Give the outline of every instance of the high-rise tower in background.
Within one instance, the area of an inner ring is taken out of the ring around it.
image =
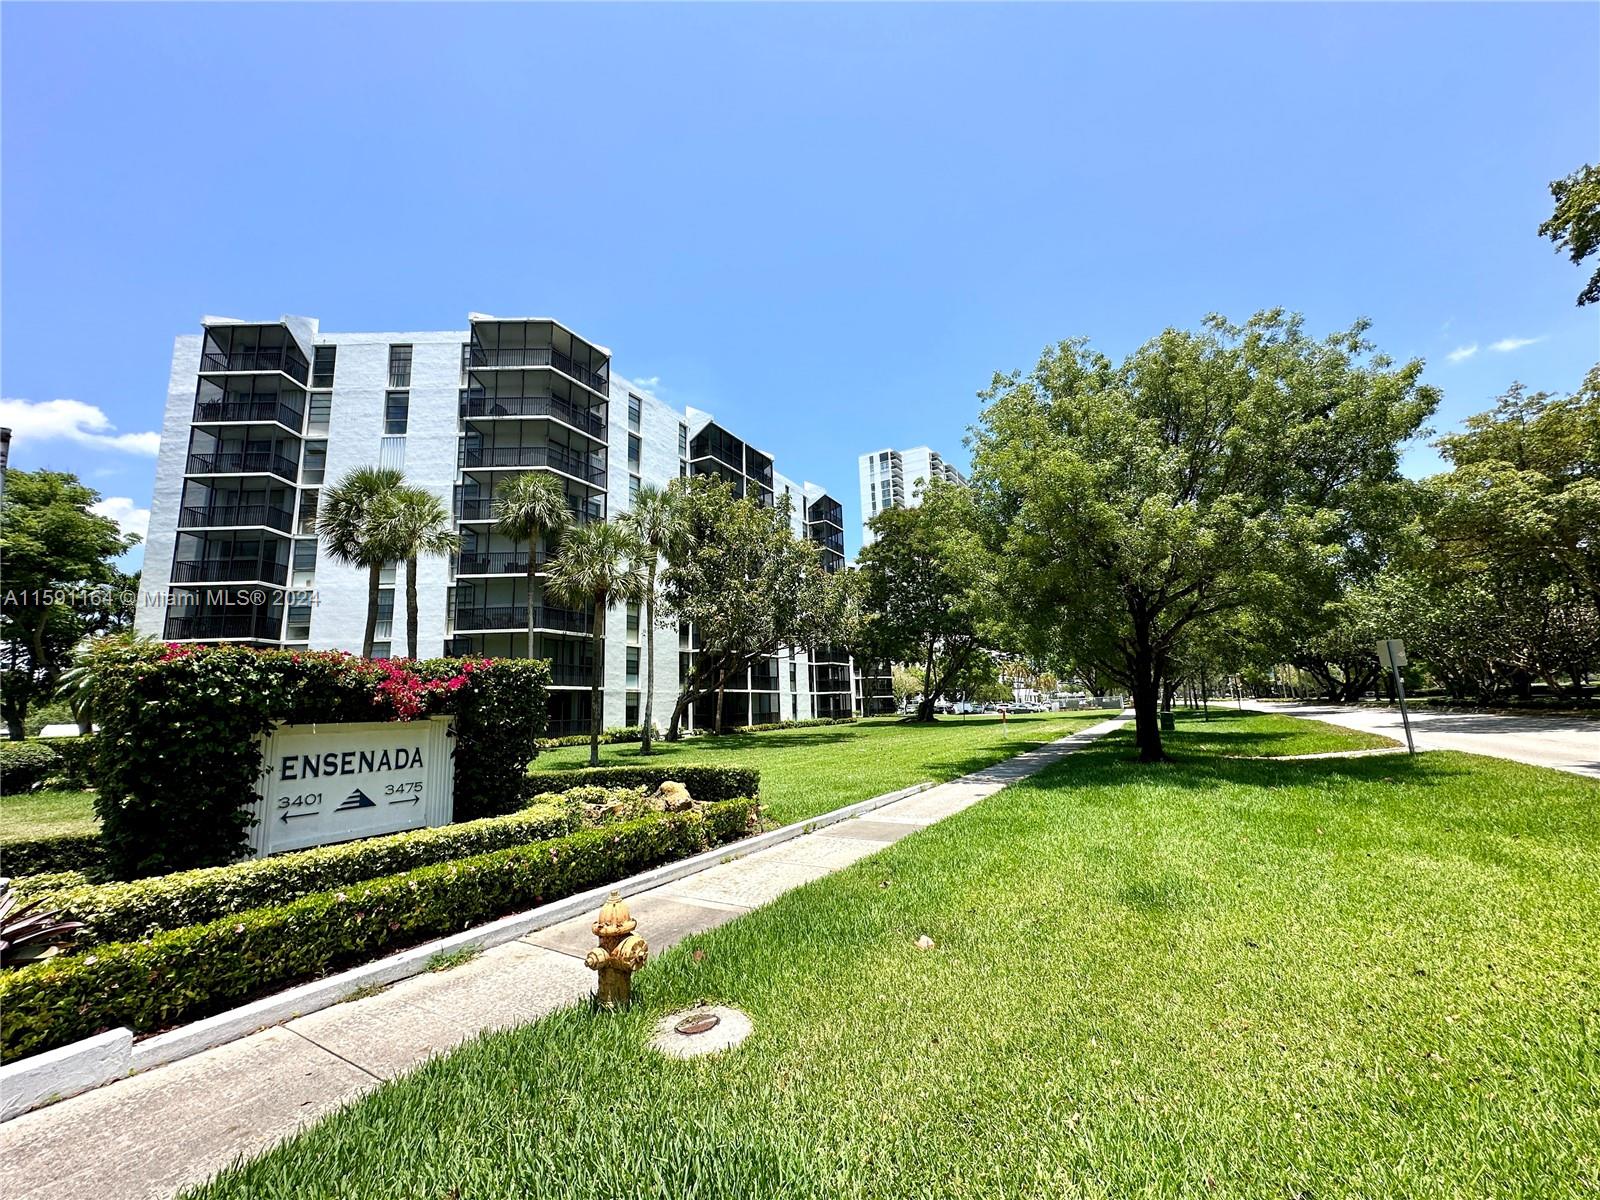
[[[959,485],[966,483],[963,475],[944,461],[939,453],[925,446],[903,450],[883,449],[861,455],[858,460],[862,518],[862,546],[870,545],[875,539],[870,522],[880,513],[892,508],[914,507],[920,504],[923,490],[929,482],[938,479]]]

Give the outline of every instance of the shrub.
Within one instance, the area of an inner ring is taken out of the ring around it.
[[[536,805],[508,816],[411,831],[277,855],[219,867],[204,868],[132,881],[74,887],[49,893],[49,903],[84,925],[78,936],[80,946],[141,938],[155,932],[214,920],[231,913],[286,903],[307,895],[428,865],[573,833],[579,824],[574,809],[559,802]],[[26,889],[31,897],[42,893],[31,880]]]
[[[606,728],[599,736],[599,744],[621,744],[642,742],[642,727],[636,726]],[[538,745],[541,750],[590,745],[591,734],[583,734],[570,734],[552,738],[540,739]]]
[[[733,727],[732,732],[738,734],[745,734],[799,728],[836,725],[852,723],[856,720],[855,716],[834,718],[814,718],[760,723]]]
[[[505,915],[595,887],[741,836],[754,818],[755,804],[741,799],[694,812],[667,814],[412,870],[365,883],[158,934],[146,941],[108,944],[0,974],[0,1007],[5,1011],[2,1058],[9,1060],[65,1044],[121,1024],[145,1033],[214,1013],[264,993]]]
[[[0,741],[0,795],[14,795],[32,791],[60,769],[61,757],[50,744],[44,742],[26,741]]]
[[[104,848],[97,833],[59,835],[0,843],[0,874],[17,877],[65,871],[81,871],[93,874],[103,869],[105,860]]]
[[[757,797],[759,793],[759,771],[749,767],[693,765],[658,766],[629,765],[586,768],[563,771],[529,771],[524,782],[524,795],[532,796],[550,792],[565,792],[577,787],[592,786],[607,788],[639,788],[654,789],[668,779],[683,783],[697,802],[712,804],[737,798]]]
[[[87,790],[98,786],[94,775],[97,744],[93,734],[51,740],[49,747],[56,752],[60,761],[56,779],[60,786],[74,790]]]
[[[50,892],[85,886],[93,882],[88,874],[80,870],[63,870],[37,873],[12,878],[11,882],[19,894],[24,894],[31,898]]]
[[[260,651],[242,646],[132,645],[101,655],[97,662],[98,810],[111,873],[124,878],[228,863],[245,852],[254,788],[261,767],[258,737],[277,723],[354,722],[448,714],[455,717],[456,751],[455,815],[462,821],[513,810],[521,796],[520,782],[546,718],[547,663],[537,660],[446,659],[372,662],[336,652]]]

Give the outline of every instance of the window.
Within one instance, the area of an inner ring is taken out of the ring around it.
[[[317,513],[319,494],[317,490],[301,491],[300,497],[298,533],[308,535],[315,534],[316,530]]]
[[[638,692],[629,692],[626,699],[625,712],[625,725],[630,726],[638,726],[640,719],[640,701]]]
[[[309,416],[307,430],[311,434],[327,434],[331,415],[331,392],[318,392],[310,394],[308,409]]]
[[[687,458],[688,452],[688,430],[686,425],[680,424],[678,431],[678,451],[680,458]]]
[[[637,475],[630,475],[629,480],[629,496],[630,504],[637,498],[641,489],[641,478]]]
[[[626,684],[637,688],[639,682],[640,666],[640,649],[636,646],[631,646],[627,648],[626,671]]]
[[[635,434],[630,434],[628,438],[628,463],[629,467],[636,470],[640,467],[642,450],[641,438]]]
[[[384,432],[390,435],[407,433],[409,406],[409,391],[390,391],[386,396]]]
[[[637,643],[639,639],[640,627],[640,606],[636,603],[629,603],[627,607],[627,635],[630,642]]]
[[[628,424],[631,431],[637,432],[641,429],[642,399],[636,395],[629,393],[628,398]]]
[[[313,388],[331,388],[333,384],[337,350],[337,346],[319,346],[314,348],[314,360],[311,383]]]
[[[391,345],[389,353],[389,388],[409,388],[411,384],[412,345]]]
[[[303,641],[309,639],[312,610],[311,605],[292,605],[287,610],[287,618],[284,636],[287,641]]]
[[[327,442],[318,440],[305,443],[301,473],[301,481],[306,484],[321,484],[324,479],[327,451]]]
[[[314,571],[317,557],[317,542],[313,539],[302,539],[294,541],[293,558],[293,570],[298,573]]]

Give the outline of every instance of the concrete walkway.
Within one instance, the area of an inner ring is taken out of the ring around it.
[[[307,1124],[483,1031],[529,1022],[590,996],[595,980],[581,958],[595,943],[591,913],[532,932],[451,970],[407,979],[375,995],[354,999],[16,1118],[0,1126],[0,1152],[6,1196],[14,1200],[128,1200],[163,1197],[205,1180],[240,1156],[256,1156]],[[1121,726],[1113,719],[980,771],[901,799],[873,811],[629,897],[628,903],[655,956],[692,933],[710,930],[803,884],[836,871],[993,794]]]
[[[1454,750],[1508,759],[1600,779],[1600,720],[1555,717],[1443,712],[1413,708],[1410,719],[1417,750]],[[1405,733],[1398,708],[1254,702],[1245,701],[1246,708],[1318,720],[1346,728],[1388,736],[1404,743]]]

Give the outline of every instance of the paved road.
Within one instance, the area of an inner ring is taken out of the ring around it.
[[[1417,748],[1464,751],[1543,766],[1600,779],[1600,721],[1558,717],[1516,716],[1412,710],[1411,723]],[[1398,709],[1315,704],[1247,703],[1246,707],[1315,719],[1348,728],[1394,737],[1403,742],[1404,730]]]

